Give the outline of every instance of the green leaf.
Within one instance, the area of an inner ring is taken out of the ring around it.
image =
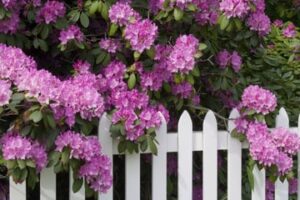
[[[134,73],[132,73],[129,78],[128,81],[128,87],[129,89],[133,89],[135,87],[136,81],[136,77]]]
[[[25,181],[28,175],[28,170],[25,168],[21,170],[20,180],[21,182]]]
[[[26,162],[23,160],[17,160],[18,165],[20,169],[24,169],[26,166]]]
[[[223,14],[220,18],[220,29],[222,30],[226,29],[229,24],[229,19],[224,15]]]
[[[192,71],[192,75],[196,77],[199,77],[200,75],[200,71],[198,67],[194,67],[194,69]]]
[[[49,30],[49,26],[45,25],[44,27],[43,25],[43,28],[41,32],[41,37],[42,39],[46,39],[48,37],[50,29]]]
[[[89,26],[89,19],[88,15],[84,12],[82,12],[80,16],[80,22],[83,27],[86,28]]]
[[[157,155],[157,147],[153,140],[149,135],[147,138],[148,145],[150,148],[151,153],[154,153],[152,154]]]
[[[34,112],[30,114],[29,119],[36,123],[40,121],[42,118],[42,113],[39,109],[38,111],[34,111]]]
[[[120,153],[124,153],[126,150],[127,146],[127,142],[125,141],[120,141],[118,145],[118,152]]]
[[[24,93],[16,93],[12,95],[12,100],[14,101],[18,101],[19,102],[23,100],[24,100],[25,96]]]
[[[207,48],[207,45],[205,43],[201,43],[200,42],[199,47],[198,49],[202,51],[203,50]]]
[[[69,17],[70,21],[71,21],[75,23],[79,20],[80,16],[80,12],[78,10],[74,10],[69,13]]]
[[[32,161],[34,160],[26,160],[26,166],[33,168],[37,167],[36,166],[34,162]]]
[[[14,160],[7,160],[6,163],[7,167],[9,170],[15,168],[17,166],[17,162]]]
[[[73,186],[72,184],[72,189],[74,193],[78,192],[81,188],[83,184],[83,179],[74,179]]]
[[[254,188],[254,177],[252,169],[253,170],[251,167],[247,166],[247,172],[248,180],[252,191]]]
[[[108,20],[108,14],[109,8],[106,2],[102,4],[101,9],[101,16],[104,18],[102,19]]]
[[[113,23],[112,23],[109,30],[109,36],[114,36],[118,29],[118,25]]]
[[[49,126],[53,129],[57,128],[56,127],[56,125],[53,115],[49,113],[49,114],[46,115],[47,122]]]
[[[173,14],[174,17],[176,21],[178,21],[182,19],[184,14],[184,13],[181,9],[177,8],[175,8]]]
[[[98,1],[94,1],[89,8],[89,15],[93,15],[97,12],[98,8],[99,1],[98,3]]]
[[[30,132],[32,128],[31,125],[28,125],[23,128],[22,129],[20,132],[22,136],[26,136],[29,135]]]
[[[138,61],[141,55],[142,54],[136,51],[134,53],[134,60],[137,61]]]
[[[49,51],[48,50],[48,45],[45,40],[39,39],[39,45],[41,50],[45,52]]]

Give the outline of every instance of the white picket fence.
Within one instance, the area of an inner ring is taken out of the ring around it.
[[[159,142],[158,151],[158,156],[153,156],[152,171],[152,200],[167,200],[167,152],[178,152],[178,200],[192,200],[192,165],[193,151],[203,151],[203,196],[204,200],[217,200],[217,193],[218,189],[217,178],[218,171],[217,166],[217,150],[227,150],[228,154],[227,169],[228,167],[228,196],[228,200],[242,200],[242,149],[247,147],[246,143],[241,144],[240,142],[230,136],[227,131],[218,131],[216,118],[213,112],[209,111],[206,115],[203,125],[203,131],[199,132],[193,132],[192,127],[192,120],[186,110],[181,116],[178,125],[178,133],[167,133],[167,127],[165,122],[157,131],[157,138]],[[125,184],[125,200],[140,200],[140,153],[133,155],[126,155]],[[112,141],[109,131],[110,122],[105,114],[100,120],[99,129],[99,139],[103,147],[103,152],[112,158],[114,155],[118,154],[116,141]],[[40,194],[40,200],[56,200],[56,177],[52,169],[46,169],[41,173]],[[259,171],[256,167],[254,170],[255,186],[252,192],[252,200],[265,200],[265,170]],[[10,180],[10,200],[26,200],[26,184],[16,184]],[[278,181],[275,185],[275,200],[288,200],[288,183]],[[289,120],[285,110],[281,109],[279,114],[276,119],[276,127],[289,127]],[[77,193],[72,193],[72,178],[70,178],[70,200],[85,200],[84,188]],[[99,200],[113,200],[113,189],[111,189],[105,194],[99,194]],[[238,116],[238,112],[234,109],[230,115],[229,119],[233,119]],[[229,127],[229,131],[234,128],[234,123],[230,120]],[[289,128],[293,131],[299,133],[298,128]],[[299,186],[298,191],[300,191],[300,183]],[[297,199],[300,200],[300,194]]]

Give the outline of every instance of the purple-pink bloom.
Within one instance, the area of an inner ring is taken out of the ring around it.
[[[9,34],[7,33],[12,34],[13,34],[17,31],[19,27],[20,19],[19,14],[17,12],[13,12],[11,16],[9,18],[1,19],[0,22],[0,33]]]
[[[277,100],[275,95],[270,91],[262,88],[256,85],[249,85],[244,91],[242,95],[242,99],[241,106],[246,108],[249,110],[255,110],[256,112],[264,115],[274,111],[277,105]]]
[[[121,48],[121,44],[119,40],[115,39],[101,39],[99,43],[100,48],[101,48],[105,50],[110,53],[115,53]]]
[[[83,42],[84,38],[84,36],[79,27],[75,25],[70,25],[65,29],[60,32],[60,34],[59,39],[62,45],[66,45],[69,41],[73,40],[77,42]]]
[[[235,120],[234,121],[234,122],[236,126],[236,130],[240,133],[246,133],[248,128],[249,122],[250,124],[249,120],[246,119],[242,117],[240,117]]]
[[[279,19],[275,19],[277,20],[274,20],[273,25],[277,27],[282,27],[283,23],[283,21]]]
[[[10,89],[11,85],[8,81],[2,80],[0,78],[0,107],[8,104],[12,94],[12,91]]]
[[[220,10],[223,11],[228,18],[235,17],[240,17],[240,18],[246,15],[250,9],[249,4],[248,6],[248,1],[244,0],[222,0],[220,3]]]
[[[142,18],[141,17],[137,12],[132,9],[128,3],[120,2],[118,2],[112,6],[109,11],[109,17],[112,22],[120,26],[129,25],[130,23],[134,23]]]
[[[253,12],[255,13],[251,13],[247,20],[247,24],[250,28],[250,30],[257,31],[259,35],[263,36],[267,34],[271,31],[271,22],[269,17],[265,14],[261,12]]]
[[[34,142],[32,145],[30,155],[31,153],[31,157],[35,163],[38,172],[39,172],[46,167],[48,163],[48,159],[45,147],[38,143],[39,142]]]
[[[220,67],[221,68],[223,69],[227,67],[229,64],[231,58],[231,54],[225,49],[221,51],[217,54],[216,58],[216,62]]]
[[[82,136],[78,133],[71,131],[67,131],[62,133],[56,138],[55,143],[56,147],[56,151],[61,152],[65,149],[63,148],[69,148],[71,151],[71,155],[70,153],[71,158],[73,157],[77,159],[81,158],[82,152],[82,148],[83,140]]]
[[[190,83],[186,82],[184,82],[179,84],[173,85],[172,86],[172,93],[175,95],[177,95],[184,99],[186,99],[190,97],[191,97],[193,91],[193,87]]]
[[[141,126],[146,129],[159,127],[161,124],[161,117],[159,113],[156,109],[150,107],[148,108],[143,109],[141,113],[139,114],[139,118],[141,122]]]
[[[74,70],[79,74],[86,74],[90,72],[90,70],[91,64],[89,62],[82,60],[77,60],[73,65]]]
[[[289,23],[287,27],[283,29],[282,33],[283,33],[284,36],[288,38],[292,38],[296,36],[297,32],[296,30],[296,26],[292,23]]]
[[[168,65],[167,70],[173,73],[181,72],[183,73],[187,73],[192,70],[193,70],[195,63],[195,58],[197,51],[199,43],[198,39],[192,35],[184,35],[177,38],[176,43],[170,53],[168,60]]]
[[[150,48],[153,44],[157,36],[158,32],[158,28],[153,22],[148,19],[144,19],[146,20],[139,21],[128,25],[125,30],[125,39],[127,39],[130,43],[132,49],[137,52],[141,53],[145,50]]]
[[[37,23],[39,23],[46,22],[44,23],[49,24],[52,22],[56,22],[58,18],[62,17],[64,16],[66,12],[66,7],[65,9],[64,3],[57,1],[47,1],[44,5],[40,10],[37,15],[36,19]]]
[[[239,52],[233,51],[232,55],[231,56],[231,63],[232,67],[235,72],[239,72],[241,68],[242,62],[242,60],[239,54],[237,53]]]
[[[296,133],[290,132],[288,129],[280,127],[275,129],[271,133],[273,141],[280,150],[290,155],[294,155],[300,151],[300,138]]]

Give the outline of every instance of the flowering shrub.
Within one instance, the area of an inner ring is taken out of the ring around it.
[[[75,179],[73,188],[76,192],[85,180],[90,189],[99,192],[106,192],[112,184],[111,173],[107,169],[111,161],[103,154],[97,140],[93,136],[97,129],[97,122],[104,112],[108,113],[112,123],[110,131],[112,138],[119,142],[118,151],[131,153],[150,149],[151,153],[157,154],[156,130],[165,119],[171,130],[183,109],[188,109],[192,114],[194,119],[200,119],[208,108],[219,112],[218,116],[226,116],[231,109],[238,106],[242,115],[237,121],[237,136],[246,139],[250,142],[250,155],[260,166],[275,169],[274,176],[289,176],[292,162],[291,156],[298,151],[298,139],[283,129],[277,129],[271,134],[263,119],[269,123],[272,112],[276,112],[277,101],[275,95],[257,86],[249,86],[242,95],[243,89],[253,83],[267,86],[277,95],[279,106],[285,106],[294,116],[300,112],[292,110],[299,102],[298,79],[299,51],[299,32],[296,23],[279,21],[272,13],[272,20],[265,11],[274,5],[274,0],[267,2],[260,0],[124,0],[120,1],[112,0],[61,1],[57,0],[0,0],[0,113],[2,141],[2,156],[5,164],[16,181],[21,181],[27,178],[36,181],[37,172],[41,171],[49,161],[48,166],[54,165],[56,172],[73,169]],[[16,148],[16,155],[7,155],[4,146],[8,148],[12,138],[27,145],[29,149],[38,147],[40,154],[38,159],[29,153],[19,156]],[[293,20],[297,18],[298,1],[293,1],[292,16],[283,15],[284,20]],[[271,149],[265,149],[256,142],[262,138]],[[195,192],[195,198],[201,198],[200,189]],[[285,7],[289,3],[275,4]],[[201,182],[196,183],[197,188],[201,188]],[[30,166],[20,164],[28,161]],[[252,134],[257,130],[261,134]]]

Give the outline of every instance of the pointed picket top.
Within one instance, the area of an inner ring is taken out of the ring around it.
[[[162,122],[159,128],[156,129],[156,138],[159,144],[157,146],[158,152],[157,156],[153,155],[152,168],[152,199],[154,200],[158,199],[162,200],[166,200],[167,198],[167,147],[168,143],[167,132],[167,124],[165,119],[163,115],[160,113],[161,118]]]
[[[213,112],[209,111],[206,115],[204,119],[203,128],[203,183],[205,183],[203,186],[203,199],[206,200],[217,200],[218,187],[217,182],[217,176],[218,178],[217,171],[218,173],[217,164],[218,142],[217,121],[215,116]]]
[[[227,130],[231,132],[235,127],[234,120],[235,119],[237,119],[240,115],[238,110],[237,109],[233,109],[230,114],[229,117],[230,121],[229,119],[228,128],[230,130]]]
[[[192,121],[189,113],[185,110],[181,115],[178,123],[178,127],[183,126],[187,126],[192,124]]]
[[[285,109],[284,108],[280,108],[279,113],[276,117],[276,127],[283,127],[288,128],[289,126],[289,120],[288,115]]]
[[[111,173],[113,170],[113,140],[111,137],[110,131],[111,121],[108,117],[107,113],[103,113],[103,114],[100,119],[98,129],[98,138],[100,143],[102,147],[102,153],[103,153],[108,156],[111,160],[112,164],[111,169]],[[98,198],[98,199],[105,200],[113,200],[113,189],[112,187],[105,193],[99,193]]]
[[[229,131],[228,138],[228,159],[227,163],[228,173],[227,183],[228,199],[231,200],[241,200],[242,196],[242,186],[241,188],[242,182],[242,146],[241,142],[237,139],[232,137],[230,132],[236,127],[234,121],[236,119],[239,117],[239,113],[237,109],[235,109],[231,111],[229,118],[228,131]]]
[[[217,129],[217,122],[216,118],[214,114],[211,110],[209,110],[206,115],[204,119],[203,128],[203,129],[207,129],[212,128]]]
[[[193,126],[191,118],[188,112],[184,111],[181,116],[179,120],[178,127],[178,182],[178,200],[185,200],[192,199],[192,191],[193,187],[192,182],[192,172],[193,166],[192,168],[193,161],[192,156],[193,158]]]

